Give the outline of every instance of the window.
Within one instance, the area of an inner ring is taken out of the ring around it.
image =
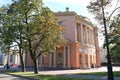
[[[2,62],[2,57],[3,57],[1,53],[0,55],[0,62]]]
[[[61,53],[59,53],[58,56],[58,64],[62,64],[63,62],[63,57]]]
[[[86,64],[88,64],[88,56],[86,54],[85,58],[86,62],[85,60]]]
[[[88,27],[88,42],[90,45],[90,36],[91,38],[90,33],[90,29]]]
[[[80,64],[82,64],[82,55],[80,53],[79,60]]]
[[[63,26],[63,22],[61,21],[59,21],[58,24],[62,26]]]
[[[13,55],[10,55],[10,62],[13,62]]]
[[[68,59],[68,55],[67,57],[68,53],[68,47],[65,47],[66,51],[65,49],[66,53],[65,51],[66,57],[66,65],[67,67]]]
[[[76,30],[77,36],[77,41],[79,41],[79,35],[78,26],[76,26]]]
[[[86,39],[87,41],[86,36],[86,32],[85,25],[83,25],[83,37],[84,43],[87,43]]]
[[[76,29],[77,41],[80,42],[81,42],[81,37],[80,28],[80,24],[76,24]]]

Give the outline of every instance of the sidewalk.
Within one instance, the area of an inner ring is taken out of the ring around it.
[[[15,76],[2,73],[0,73],[0,80],[31,80],[27,78],[19,77]]]

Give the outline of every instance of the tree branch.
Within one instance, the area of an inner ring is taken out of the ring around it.
[[[109,21],[114,12],[120,8],[119,6],[118,8],[117,8],[114,10],[113,11],[108,18]]]

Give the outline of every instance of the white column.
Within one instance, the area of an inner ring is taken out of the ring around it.
[[[93,59],[94,69],[95,67],[95,56],[93,54]]]
[[[67,55],[68,61],[68,67],[70,67],[70,46],[68,46],[68,51]]]
[[[88,28],[86,26],[86,39],[88,45]]]
[[[66,67],[66,47],[63,47],[63,67]]]
[[[83,43],[83,25],[81,23],[81,43]]]
[[[49,67],[52,67],[52,54],[49,54]]]
[[[92,30],[92,45],[94,45],[94,30]]]
[[[53,55],[54,56],[53,63],[53,67],[56,67],[56,48]]]
[[[90,45],[92,45],[92,30],[90,28],[90,37],[91,35],[90,39],[91,43]]]

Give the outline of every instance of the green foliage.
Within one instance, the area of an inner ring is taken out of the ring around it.
[[[112,47],[110,51],[111,55],[112,62],[116,63],[120,63],[120,58],[119,60],[120,56],[120,15],[119,15],[115,17],[113,22],[111,23],[110,28],[111,32],[108,34],[109,38],[109,44],[112,44]]]
[[[102,19],[103,19],[102,17],[102,13],[101,9],[103,5],[104,9],[105,9],[110,6],[110,1],[112,0],[93,0],[91,1],[90,1],[89,5],[87,7],[89,12],[93,14],[94,15],[96,20],[98,20],[98,23],[103,24]],[[106,18],[109,12],[105,12],[106,16]]]
[[[56,20],[52,11],[51,12],[49,8],[43,8],[41,16],[37,15],[39,16],[35,16],[35,20],[28,25],[29,27],[29,32],[28,34],[30,38],[31,36],[31,41],[33,42],[32,44],[32,48],[33,52],[37,52],[35,53],[39,55],[37,56],[35,57],[38,58],[40,53],[41,55],[43,51],[43,53],[49,52],[56,47],[57,44],[60,40],[60,34],[63,29],[63,27],[59,25],[58,26],[58,21]]]
[[[7,11],[6,8],[1,8],[1,12],[2,14],[0,16],[4,16],[1,19],[2,26],[0,30],[1,30],[1,36],[2,42],[6,45],[12,46],[15,42],[19,47],[19,51],[21,60],[23,59],[23,50],[24,50],[28,49],[31,57],[33,61],[34,65],[34,68],[37,67],[36,61],[40,55],[52,52],[54,48],[58,45],[64,40],[61,35],[62,30],[63,32],[63,27],[58,24],[58,20],[55,18],[54,14],[48,7],[44,7],[42,0],[17,0],[19,1],[13,0],[13,2],[12,4],[8,6]],[[3,11],[4,9],[4,13],[3,15]],[[36,70],[35,68],[34,70]]]
[[[120,46],[120,13],[118,13],[115,15],[112,14],[115,13],[116,10],[120,9],[120,6],[117,4],[119,4],[119,0],[116,0],[116,4],[114,9],[113,7],[114,10],[111,12],[109,12],[109,8],[112,6],[111,2],[112,4],[112,0],[94,0],[96,1],[91,1],[90,3],[87,7],[90,12],[94,14],[96,18],[99,22],[101,24],[103,23],[101,22],[103,18],[102,17],[101,11],[102,7],[105,12],[105,15],[107,26],[109,30],[109,33],[107,35],[109,39],[108,42],[111,46],[112,45],[110,52],[112,61],[116,63],[117,61],[117,63],[120,62],[119,60],[120,56],[119,58],[120,52],[119,50]],[[104,48],[106,44],[107,43],[104,43]],[[113,16],[115,17],[112,17]]]

